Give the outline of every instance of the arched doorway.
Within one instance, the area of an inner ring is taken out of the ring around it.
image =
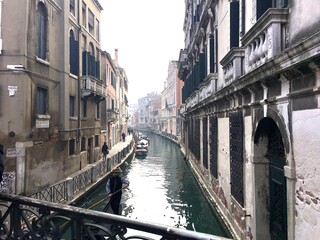
[[[288,229],[287,224],[287,195],[286,178],[284,174],[284,167],[286,164],[285,148],[283,138],[280,129],[274,120],[270,117],[266,117],[261,119],[257,127],[254,138],[254,171],[255,193],[254,203],[255,205],[255,213],[256,239],[270,239],[283,240],[287,239],[287,233]]]

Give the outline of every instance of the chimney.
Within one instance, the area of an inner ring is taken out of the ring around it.
[[[118,50],[119,49],[115,48],[115,63],[118,67]]]

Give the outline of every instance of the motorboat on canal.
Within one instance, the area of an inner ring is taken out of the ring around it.
[[[136,144],[136,146],[135,153],[138,158],[142,158],[146,157],[148,153],[149,141],[149,140],[143,138],[139,138],[139,139]]]

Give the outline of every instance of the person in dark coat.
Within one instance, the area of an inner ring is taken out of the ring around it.
[[[106,157],[109,152],[108,147],[105,141],[102,147],[103,159],[104,160],[106,160]]]
[[[125,138],[126,136],[124,132],[122,134],[122,138],[123,142],[125,142]]]
[[[129,182],[127,179],[119,177],[120,172],[120,168],[115,168],[112,172],[112,177],[107,180],[106,187],[106,191],[108,195],[110,198],[110,202],[112,210],[114,214],[121,215],[120,208],[120,203],[122,195],[122,189],[123,189],[129,186]]]

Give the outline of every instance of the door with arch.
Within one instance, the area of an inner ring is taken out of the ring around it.
[[[271,127],[268,138],[267,158],[269,159],[269,192],[270,214],[270,231],[271,239],[278,240],[287,240],[287,196],[286,179],[284,175],[284,167],[286,163],[284,146],[281,134],[279,129],[275,123]]]
[[[255,216],[256,238],[259,239],[286,240],[288,228],[287,225],[287,193],[286,178],[284,174],[284,167],[286,164],[286,159],[284,142],[279,127],[273,119],[269,117],[265,117],[260,120],[255,133],[254,157],[255,187]]]

